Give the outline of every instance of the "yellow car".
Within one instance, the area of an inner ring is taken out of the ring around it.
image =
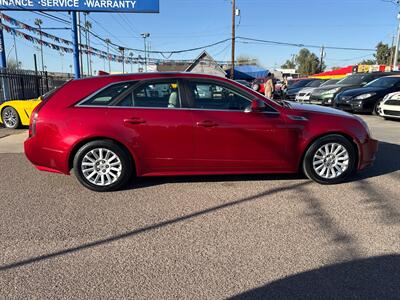
[[[36,99],[26,100],[12,100],[4,102],[0,106],[0,123],[4,124],[4,127],[13,129],[17,128],[21,126],[25,126],[29,125],[30,115],[31,117],[32,112],[36,106],[40,103],[42,98],[40,97]]]

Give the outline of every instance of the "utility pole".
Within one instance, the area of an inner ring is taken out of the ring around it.
[[[398,12],[397,17],[398,22],[397,31],[396,42],[395,46],[395,50],[393,62],[393,68],[394,70],[398,70],[398,54],[399,50],[400,34],[400,12]],[[398,0],[396,2],[399,9],[399,7],[400,1]]]
[[[323,70],[323,63],[325,62],[323,62],[325,54],[324,47],[324,46],[321,47],[320,60],[320,66],[319,68],[321,73]]]
[[[235,38],[236,32],[235,34],[236,24],[236,4],[236,0],[232,0],[232,32],[231,51],[231,65],[230,78],[233,79],[234,79],[235,57]]]
[[[147,72],[147,52],[146,37],[147,39],[150,35],[150,33],[146,32],[145,33],[141,33],[142,38],[143,36],[144,42],[144,48],[145,64],[145,72]]]
[[[44,67],[43,50],[43,42],[42,35],[41,26],[43,22],[41,19],[37,18],[34,23],[37,27],[38,26],[40,33],[40,43],[41,59],[42,71],[44,74]]]
[[[392,41],[390,50],[390,54],[389,61],[388,65],[391,66],[394,58],[394,49],[395,37],[394,34],[392,37]],[[392,66],[390,69],[392,70]]]
[[[111,40],[107,38],[106,40],[105,38],[105,42],[107,47],[107,57],[109,69],[109,73],[111,73],[111,62],[109,50],[109,46],[111,42]]]

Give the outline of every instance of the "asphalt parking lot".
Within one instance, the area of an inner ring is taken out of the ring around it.
[[[275,298],[292,299],[375,298],[400,299],[400,122],[388,121],[372,116],[363,116],[370,126],[374,137],[382,141],[375,165],[360,173],[348,183],[332,186],[321,186],[300,176],[239,176],[141,179],[123,191],[101,194],[84,189],[74,177],[36,171],[20,152],[22,148],[18,145],[6,148],[4,139],[21,139],[24,135],[13,131],[2,137],[5,129],[0,129],[0,179],[0,298],[59,299],[94,298],[165,299],[187,298],[204,299],[221,299],[233,297],[240,299]]]

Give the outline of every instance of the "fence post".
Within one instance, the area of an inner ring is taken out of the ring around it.
[[[24,83],[23,76],[20,76],[20,80],[22,95],[22,99],[25,100],[25,88]]]

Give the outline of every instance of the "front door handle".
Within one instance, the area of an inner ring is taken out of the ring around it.
[[[196,123],[197,126],[206,127],[214,127],[218,126],[218,124],[214,122],[209,120],[204,120],[206,121],[201,121]]]
[[[124,119],[124,123],[135,124],[142,124],[147,122],[144,119],[140,118],[126,118],[128,119]]]

